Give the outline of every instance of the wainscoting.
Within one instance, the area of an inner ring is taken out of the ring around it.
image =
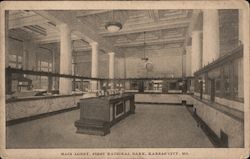
[[[72,108],[77,106],[77,103],[82,96],[82,94],[78,94],[80,95],[66,95],[41,97],[37,97],[26,99],[18,99],[10,100],[6,102],[6,120],[7,122],[11,122],[17,120],[21,120],[25,118],[28,118],[43,114],[50,113],[63,110]]]
[[[192,108],[193,113],[195,113],[213,132],[213,133],[217,135],[217,138],[221,140],[221,142],[228,142],[223,147],[235,148],[244,147],[244,112],[237,109],[234,109],[226,105],[222,105],[217,103],[212,103],[206,100],[201,100],[197,97],[195,96],[185,95],[181,95],[182,100],[185,100],[188,105],[193,105],[193,110]],[[225,138],[226,135],[228,137],[226,137],[228,141],[223,141]],[[241,107],[241,104],[237,105]]]

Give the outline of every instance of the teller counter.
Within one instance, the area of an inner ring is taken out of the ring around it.
[[[77,108],[77,102],[82,98],[83,94],[81,92],[80,94],[64,95],[57,95],[39,96],[27,97],[11,99],[7,99],[6,102],[6,119],[8,126],[10,123],[10,125],[14,123],[18,123],[31,120],[32,119],[37,119],[43,116],[45,117],[46,116],[58,113]]]
[[[96,135],[105,135],[109,133],[110,133],[110,127],[115,124],[119,121],[125,118],[130,114],[135,114],[134,94],[126,93],[124,94],[118,95],[114,95],[99,97],[94,97],[82,99],[81,98],[79,102],[80,108],[80,119],[75,122],[75,125],[77,129],[77,133],[89,134]]]

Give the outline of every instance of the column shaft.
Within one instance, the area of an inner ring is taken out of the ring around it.
[[[192,34],[192,47],[191,62],[192,66],[191,64],[191,71],[192,75],[193,75],[195,71],[199,70],[201,67],[201,60],[202,56],[201,47],[201,31],[193,31]]]
[[[98,43],[94,43],[96,42],[92,43],[91,42],[92,50],[92,56],[91,71],[91,77],[98,77]]]
[[[239,40],[243,45],[243,10],[241,9],[239,9],[239,13],[237,14],[239,14],[238,19],[239,17],[239,30],[238,28],[239,32]]]
[[[29,42],[24,41],[26,42],[23,43],[23,47],[22,62],[22,68],[24,69],[28,69],[29,67],[29,63],[28,56],[29,58],[28,52],[28,48]]]
[[[112,51],[110,54],[109,52],[109,77],[110,79],[114,79],[114,75],[115,61],[115,55]]]
[[[186,76],[191,76],[191,64],[192,66],[191,59],[191,46],[187,46],[186,49]]]
[[[114,75],[115,69],[114,71],[115,63],[115,56],[114,52],[110,52],[109,55],[109,79],[114,79]],[[109,84],[111,84],[111,89],[114,89],[114,82],[113,81]]]
[[[66,24],[62,24],[59,26],[60,30],[60,73],[63,74],[72,74],[72,60],[71,39],[71,35],[70,30]],[[64,78],[60,78],[60,82],[59,87],[60,94],[71,94],[72,92],[72,80],[70,79]]]
[[[220,45],[219,36],[219,21],[218,10],[212,9],[208,9],[210,10],[204,10],[203,13],[203,50],[202,65],[204,66],[210,63],[219,58],[219,43]]]
[[[8,26],[9,22],[8,24],[9,20],[9,11],[5,11],[5,67],[8,67],[9,65],[9,34],[8,36],[9,24]]]
[[[55,72],[56,68],[55,70],[56,65],[55,61],[56,63],[55,49],[52,49],[52,72],[55,73],[56,71]],[[56,78],[54,77],[52,77],[52,90],[53,90],[57,89],[55,88]]]
[[[91,77],[96,78],[98,77],[98,43],[94,42],[90,44],[92,48],[92,56],[91,60],[92,58],[91,67]],[[96,81],[91,81],[91,90],[97,90],[98,88],[98,82]]]

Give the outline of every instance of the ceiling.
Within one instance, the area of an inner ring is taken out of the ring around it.
[[[193,19],[193,10],[77,10],[75,11],[71,11],[71,18],[73,18],[83,27],[85,26],[90,28],[97,34],[107,42],[119,50],[126,51],[138,49],[141,50],[145,45],[147,49],[178,48],[182,48],[188,39],[188,32]],[[10,35],[13,34],[24,39],[33,40],[42,44],[59,42],[59,30],[54,22],[38,14],[34,11],[18,10],[9,12],[9,31]],[[73,32],[72,34],[73,46],[75,50],[87,51],[91,49],[88,43],[79,36]],[[120,22],[123,26],[122,30],[116,33],[110,33],[105,30],[105,24],[113,19]],[[64,14],[58,11],[54,14]],[[63,11],[65,14],[70,11]]]

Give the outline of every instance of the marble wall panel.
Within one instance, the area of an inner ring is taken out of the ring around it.
[[[42,99],[30,100],[21,101],[6,103],[6,120],[8,121],[16,119],[24,118],[25,117],[29,117],[41,114],[52,112],[65,109],[74,107],[76,106],[79,99],[83,97],[81,96],[69,96],[65,97],[45,98]]]
[[[161,103],[171,103],[175,104],[177,103],[181,103],[181,99],[178,95],[174,94],[136,94],[135,97],[135,102],[144,102]]]
[[[193,104],[196,109],[196,112],[201,119],[215,132],[218,137],[220,137],[220,134],[221,130],[227,134],[228,136],[228,143],[230,148],[243,147],[244,145],[244,122],[236,119],[231,116],[224,113],[194,98],[188,95],[181,95],[182,100],[186,100],[188,104]]]

